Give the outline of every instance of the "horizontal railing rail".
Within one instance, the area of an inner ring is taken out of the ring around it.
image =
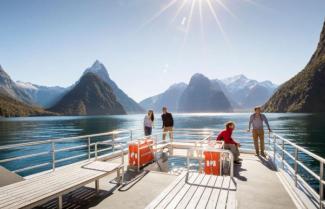
[[[324,187],[325,183],[324,178],[324,169],[325,159],[296,144],[289,140],[282,137],[276,133],[272,133],[271,137],[270,150],[273,154],[273,161],[278,170],[280,169],[287,173],[289,172],[292,174],[288,176],[290,176],[292,181],[294,182],[294,186],[298,189],[300,187],[301,183],[306,190],[313,196],[317,203],[316,207],[321,209],[325,208],[323,203],[324,199]],[[299,154],[302,154],[311,158],[319,163],[319,174],[318,174],[310,168],[299,158]],[[319,185],[318,192],[316,192],[312,186],[306,181],[300,171],[299,167],[301,168],[311,176],[317,181]],[[293,152],[293,154],[286,150],[290,148]],[[291,163],[285,158],[288,157],[291,161]],[[292,167],[290,164],[293,164],[293,169]],[[308,199],[312,200],[311,198]]]
[[[28,160],[37,157],[43,156],[48,156],[49,161],[39,161],[34,165],[30,165],[10,170],[15,173],[30,172],[37,169],[48,168],[50,165],[52,170],[56,168],[58,163],[63,163],[82,158],[90,159],[93,156],[95,156],[95,152],[93,151],[98,140],[108,140],[106,139],[96,139],[102,137],[110,137],[109,141],[110,140],[121,141],[129,141],[131,137],[130,130],[116,130],[113,131],[96,134],[77,136],[54,139],[50,139],[41,141],[36,141],[0,146],[0,150],[2,153],[6,151],[13,152],[16,150],[22,150],[22,153],[17,156],[10,156],[0,160],[0,164],[6,164],[10,163],[15,164],[14,161],[24,160]],[[76,152],[76,154],[67,154],[60,156],[58,156],[62,153],[68,153],[81,150],[86,151],[82,153]],[[38,147],[38,149],[34,148],[38,146],[46,146],[44,147]],[[80,144],[80,142],[84,142],[87,144]],[[99,152],[105,151],[104,149]],[[39,150],[35,152],[34,150]]]
[[[21,153],[17,156],[11,156],[0,159],[0,164],[15,164],[14,161],[27,160],[38,157],[46,157],[50,160],[45,162],[37,161],[37,165],[30,165],[23,167],[15,168],[10,170],[15,173],[27,172],[32,174],[40,169],[48,168],[50,166],[53,171],[56,168],[58,163],[63,163],[79,159],[89,159],[96,156],[95,146],[98,140],[92,140],[98,137],[110,137],[110,141],[120,142],[121,141],[129,142],[135,139],[142,138],[138,136],[143,136],[143,129],[133,129],[131,130],[123,129],[122,129],[96,134],[69,137],[54,139],[50,139],[39,141],[34,141],[0,146],[0,151],[2,152],[9,151],[17,153]],[[175,129],[174,133],[179,137],[186,139],[192,137],[196,138],[203,135],[207,136],[211,134],[212,129]],[[104,149],[98,150],[97,154],[114,150],[110,147]],[[160,130],[156,130],[156,134],[153,137],[161,136],[163,132],[161,128]],[[67,154],[60,156],[60,154],[66,153],[70,153],[72,152],[76,152],[76,154],[67,155]],[[44,148],[39,147],[37,152],[32,151],[38,146],[44,146]],[[77,150],[84,150],[84,153],[78,153]],[[76,143],[76,145],[69,146],[67,145]],[[24,152],[14,152],[18,150]],[[103,139],[102,141],[107,141],[107,139]],[[79,144],[81,143],[87,143],[85,144]]]

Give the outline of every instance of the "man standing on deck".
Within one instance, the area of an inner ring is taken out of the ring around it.
[[[264,149],[265,151],[264,142],[264,130],[263,121],[267,126],[270,133],[271,131],[271,130],[267,119],[265,115],[261,113],[261,107],[255,107],[254,109],[255,113],[250,116],[249,127],[248,131],[250,132],[251,126],[253,127],[252,134],[253,132],[253,137],[255,149],[256,151],[256,155],[259,156],[261,149],[261,154],[264,158],[265,156]],[[260,143],[259,142],[260,139]]]
[[[162,112],[163,110],[163,114],[161,115],[163,123],[163,142],[165,142],[167,132],[169,132],[169,137],[172,142],[173,138],[173,130],[174,122],[172,114],[167,111],[167,107],[163,107]]]

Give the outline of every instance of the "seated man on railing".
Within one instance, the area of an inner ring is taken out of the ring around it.
[[[236,142],[232,137],[232,133],[235,128],[235,123],[231,121],[230,121],[225,124],[225,130],[221,131],[218,136],[216,140],[219,141],[223,140],[224,142],[224,148],[229,150],[233,153],[234,157],[234,164],[240,165],[241,163],[239,157],[240,153],[239,152],[240,143]]]

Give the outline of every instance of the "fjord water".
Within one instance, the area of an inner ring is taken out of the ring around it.
[[[76,136],[100,133],[118,129],[138,129],[142,127],[143,121],[143,115],[125,115],[121,116],[65,117],[37,117],[0,119],[0,145],[19,143],[32,141],[61,138],[63,137]],[[285,137],[319,155],[325,158],[325,115],[321,114],[310,114],[288,113],[283,114],[277,113],[266,114],[273,131]],[[248,127],[249,113],[215,113],[205,114],[174,114],[175,128],[201,128],[222,129],[225,122],[231,120],[236,122],[236,129],[246,130]],[[161,122],[160,115],[156,114],[155,128],[158,129],[161,127]]]
[[[143,121],[143,115],[125,115],[123,116],[105,116],[83,117],[40,117],[0,119],[0,145],[3,145],[42,140],[84,135],[106,132],[117,129],[138,129],[142,127]],[[281,114],[273,113],[267,115],[270,124],[273,131],[319,155],[325,158],[325,117],[321,114],[295,114],[291,113]],[[209,114],[174,114],[175,128],[203,128],[222,129],[225,122],[230,120],[235,121],[237,125],[237,129],[246,130],[248,127],[249,113],[214,113]],[[43,156],[19,161],[12,163],[4,163],[2,165],[12,170],[37,163],[41,163],[45,161],[50,162],[51,160],[50,156]],[[4,151],[0,151],[0,159],[17,156],[23,153],[30,153],[43,151],[49,147],[40,146],[39,147],[14,149],[8,152]],[[301,160],[308,165],[312,167],[315,172],[319,173],[319,163],[301,154]],[[155,131],[161,128],[161,122],[160,115],[156,114]],[[81,152],[86,152],[86,150],[68,151],[64,156],[75,155]],[[317,187],[317,182],[313,181],[307,174],[306,179],[311,182]],[[21,172],[20,175],[27,175],[34,172]],[[241,134],[235,132],[235,138]],[[293,153],[293,150],[289,148],[288,151]],[[44,168],[51,169],[50,165]],[[244,140],[252,140],[248,138]],[[78,145],[79,142],[74,142]]]

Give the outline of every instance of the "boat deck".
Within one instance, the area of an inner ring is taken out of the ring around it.
[[[117,186],[115,182],[111,180],[116,177],[115,173],[100,180],[100,191],[97,196],[95,192],[95,184],[90,184],[64,196],[63,201],[64,208],[79,208],[110,209],[129,208],[140,209],[144,208],[149,204],[177,179],[177,175],[154,171],[147,171],[145,170],[139,173],[135,172],[127,172],[125,178],[128,183],[124,186]],[[272,209],[270,208],[285,209],[292,209],[297,208],[294,203],[291,197],[282,184],[271,164],[266,159],[257,157],[251,154],[242,154],[243,164],[235,167],[235,180],[237,184],[236,199],[236,204],[239,209],[255,208]],[[52,201],[39,208],[56,208],[56,201]],[[180,201],[187,196],[180,196]]]
[[[238,208],[242,209],[247,208],[256,208],[271,209],[275,208],[280,209],[292,209],[297,208],[294,203],[292,199],[281,182],[279,178],[270,161],[264,158],[260,157],[250,154],[242,154],[243,161],[241,166],[235,169],[235,176],[237,180],[237,185],[238,189],[237,192]]]

